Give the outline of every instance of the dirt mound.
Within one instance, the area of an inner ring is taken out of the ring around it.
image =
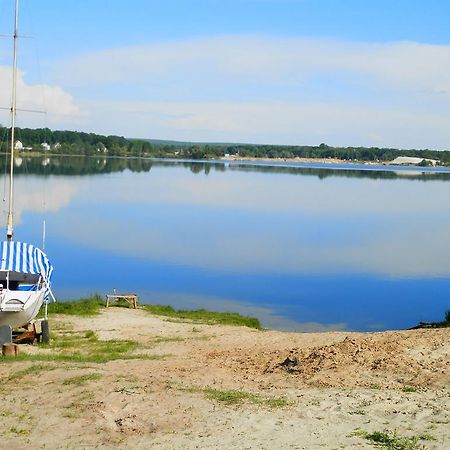
[[[268,362],[265,373],[286,372],[297,376],[309,384],[323,386],[332,386],[341,387],[345,386],[388,387],[395,385],[444,385],[447,376],[447,384],[449,377],[449,333],[443,329],[439,332],[433,334],[396,332],[353,337],[348,336],[341,342],[309,349],[294,348],[280,359]],[[422,346],[432,350],[426,359],[422,353],[416,349]]]

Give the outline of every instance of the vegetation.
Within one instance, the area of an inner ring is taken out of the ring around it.
[[[79,332],[70,331],[66,330],[61,333],[53,334],[50,345],[41,345],[42,348],[52,349],[52,352],[39,352],[31,354],[20,353],[16,356],[6,357],[0,358],[0,363],[4,363],[20,361],[49,361],[79,363],[104,363],[115,360],[152,359],[162,359],[166,356],[148,354],[144,352],[136,353],[136,350],[145,350],[144,347],[135,341],[127,340],[100,340],[94,332],[90,330]],[[33,365],[30,369],[24,369],[23,373],[16,374],[15,376],[22,376],[33,371]],[[37,370],[46,370],[48,366],[36,366]]]
[[[182,321],[188,321],[193,323],[244,326],[260,330],[261,326],[259,320],[256,318],[245,316],[235,313],[207,311],[203,309],[195,310],[177,310],[170,306],[158,305],[143,305],[140,307],[153,314],[168,317]]]
[[[409,393],[413,393],[417,392],[417,388],[412,386],[403,386],[401,390],[403,391],[401,392]]]
[[[305,158],[336,158],[348,161],[390,161],[399,156],[408,156],[426,159],[435,159],[446,165],[450,164],[450,151],[420,150],[415,149],[403,150],[392,148],[366,147],[333,147],[323,143],[317,146],[285,146],[221,143],[195,143],[151,140],[145,139],[128,139],[122,136],[107,136],[90,133],[71,131],[53,131],[47,128],[36,129],[22,128],[17,128],[16,132],[19,140],[27,147],[36,152],[43,152],[43,142],[51,146],[47,153],[66,155],[98,155],[121,156],[143,156],[197,159],[216,159],[227,154],[245,157],[284,158],[300,157]],[[0,134],[3,138],[0,147],[0,151],[6,152],[9,129],[0,126]],[[422,161],[421,165],[428,165],[429,161]]]
[[[93,373],[88,373],[90,374],[86,374],[69,378],[63,381],[64,386],[65,385],[75,385],[79,386],[84,384],[89,381],[96,381],[101,379],[102,378],[101,374]]]
[[[160,305],[141,305],[140,308],[156,315],[167,317],[181,321],[187,321],[200,324],[216,324],[242,326],[253,328],[260,330],[261,326],[259,320],[255,318],[241,315],[236,313],[207,311],[203,309],[195,310],[177,310],[170,306]],[[95,294],[89,297],[74,301],[60,302],[53,303],[49,305],[48,310],[49,314],[61,314],[81,316],[96,316],[104,306],[104,299],[97,294]],[[129,307],[128,302],[114,302],[110,307]],[[85,336],[88,340],[91,336]]]
[[[49,304],[48,309],[49,314],[61,314],[81,316],[94,316],[99,314],[100,310],[104,304],[104,300],[97,294],[96,294],[89,297],[74,301],[58,302]]]
[[[212,388],[206,388],[202,389],[194,387],[186,389],[190,392],[202,392],[208,399],[229,405],[235,405],[244,403],[248,403],[270,408],[282,408],[287,406],[291,403],[284,397],[268,397],[258,394],[234,390],[220,390]]]
[[[421,322],[416,326],[411,329],[433,328],[445,328],[450,327],[450,310],[446,310],[444,317],[444,320],[439,322]]]
[[[418,436],[404,437],[400,436],[395,432],[381,432],[377,431],[370,433],[362,431],[358,431],[353,434],[362,437],[369,441],[373,446],[389,450],[424,450],[425,448],[420,442],[420,441],[433,439],[430,435],[426,434]]]
[[[7,379],[6,381],[15,381],[24,377],[30,374],[37,374],[41,372],[53,370],[57,367],[51,365],[33,364],[32,365],[24,369],[22,369],[12,373]]]

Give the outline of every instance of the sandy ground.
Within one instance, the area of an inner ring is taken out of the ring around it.
[[[339,158],[305,158],[301,157],[285,158],[278,157],[278,158],[250,157],[242,157],[234,155],[223,157],[219,159],[226,161],[234,161],[239,162],[239,161],[262,162],[278,162],[276,163],[285,162],[308,163],[333,164],[347,164],[370,165],[389,165],[389,161],[380,161],[376,162],[370,161],[355,161],[343,160]]]
[[[141,354],[160,355],[158,359],[116,360],[104,364],[36,363],[21,361],[0,364],[1,390],[0,419],[1,449],[89,449],[98,448],[149,449],[356,449],[373,448],[369,442],[354,431],[394,431],[400,436],[423,436],[419,444],[429,449],[450,449],[449,405],[450,381],[450,329],[369,333],[293,333],[251,330],[246,328],[170,322],[141,310],[110,308],[97,317],[87,318],[63,316],[51,318],[51,326],[73,331],[95,330],[100,339],[134,339],[142,344]],[[235,390],[258,395],[259,402],[245,401],[234,405],[208,398],[206,389]],[[281,399],[289,402],[276,408],[265,403],[265,399]],[[30,353],[54,351],[23,345],[21,351]],[[77,384],[72,381],[82,375],[87,375],[87,381]],[[42,367],[34,372],[23,371],[33,365]]]

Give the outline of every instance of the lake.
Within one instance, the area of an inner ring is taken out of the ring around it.
[[[46,219],[46,251],[55,268],[53,283],[55,295],[61,300],[74,299],[93,293],[137,293],[142,303],[169,304],[177,308],[204,308],[221,311],[231,311],[258,317],[266,328],[303,331],[351,330],[372,331],[412,327],[420,321],[439,321],[449,307],[450,273],[450,171],[441,171],[363,166],[340,166],[286,163],[277,165],[231,162],[204,162],[109,158],[57,157],[16,159],[15,239],[42,245],[42,220]],[[4,202],[3,219],[6,223]]]

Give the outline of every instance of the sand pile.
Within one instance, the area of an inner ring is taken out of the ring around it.
[[[432,336],[428,331],[402,332],[391,332],[370,334],[365,337],[356,337],[348,336],[341,342],[310,349],[293,348],[284,358],[269,361],[264,372],[269,373],[282,371],[297,376],[310,385],[336,387],[348,386],[381,387],[391,387],[409,385],[421,387],[444,386],[447,374],[447,384],[450,379],[450,374],[448,354],[448,330],[434,330]],[[426,359],[425,352],[419,350],[425,347],[425,342],[428,349]]]

